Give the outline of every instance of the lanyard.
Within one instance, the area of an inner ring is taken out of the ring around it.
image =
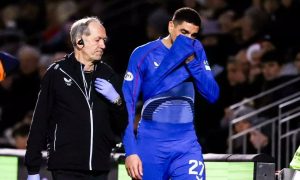
[[[84,85],[84,89],[85,95],[89,102],[91,102],[91,95],[90,97],[91,93],[92,79],[91,77],[91,79],[89,83],[89,86],[88,84],[86,80],[86,79],[83,68],[84,65],[81,65],[81,72],[83,80]],[[96,67],[96,65],[94,65],[94,69],[92,73],[95,71]],[[90,76],[93,77],[93,73],[92,76]]]

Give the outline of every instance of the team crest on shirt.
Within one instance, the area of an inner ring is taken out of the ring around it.
[[[154,63],[155,68],[159,67],[160,63],[159,65],[156,61],[152,62]]]
[[[68,79],[64,77],[64,80],[67,86],[71,86],[72,84],[72,79],[70,79],[72,78]]]
[[[211,69],[207,60],[203,60],[205,61],[203,62],[205,67],[205,69],[210,71]]]
[[[128,81],[132,81],[134,78],[133,74],[131,72],[127,71],[124,77],[124,80]]]

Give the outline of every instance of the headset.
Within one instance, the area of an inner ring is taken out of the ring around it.
[[[84,43],[83,39],[81,39],[76,43],[79,45],[83,45],[84,47]]]

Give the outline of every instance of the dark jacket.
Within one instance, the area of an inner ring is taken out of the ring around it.
[[[118,106],[111,103],[100,94],[95,91],[94,84],[95,77],[99,77],[105,79],[112,83],[117,92],[122,95],[121,87],[122,83],[112,69],[106,64],[101,61],[96,64],[92,76],[92,81],[86,85],[90,87],[90,100],[85,93],[82,65],[75,59],[74,54],[69,54],[64,60],[54,63],[48,70],[42,82],[41,88],[34,113],[33,119],[27,146],[27,151],[25,157],[25,161],[29,174],[38,174],[42,158],[41,151],[47,147],[48,155],[48,170],[55,170],[105,171],[110,169],[110,155],[112,147],[115,145],[115,139],[116,135],[120,136],[127,125],[127,114],[125,105]]]

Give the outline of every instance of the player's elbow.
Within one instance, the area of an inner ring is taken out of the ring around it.
[[[214,95],[216,96],[211,96],[209,100],[209,102],[213,104],[214,103],[218,100],[219,96],[220,95]]]
[[[217,86],[213,88],[212,87],[212,91],[211,89],[209,96],[208,94],[207,100],[211,103],[214,103],[218,100],[219,96],[220,91],[219,93],[219,87]]]

